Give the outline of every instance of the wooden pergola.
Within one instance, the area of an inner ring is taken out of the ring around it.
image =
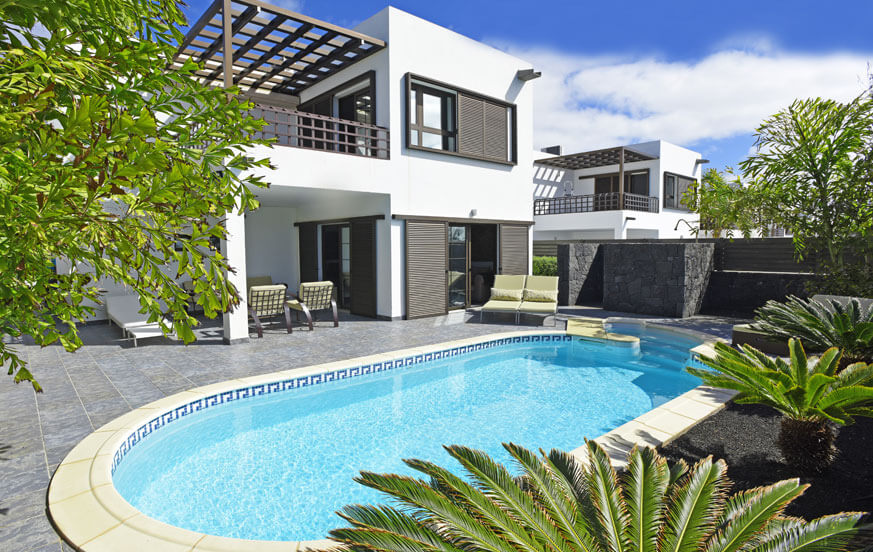
[[[283,94],[297,96],[307,88],[385,47],[384,41],[257,0],[215,0],[189,31],[180,45],[174,61],[174,67],[179,67],[187,58],[203,64],[196,74],[206,82],[228,87],[236,85],[250,92]]]
[[[537,164],[554,167],[566,170],[576,170],[615,165],[619,165],[618,180],[619,205],[624,205],[624,163],[629,162],[645,161],[657,159],[657,157],[622,146],[616,147],[565,155],[536,161]]]

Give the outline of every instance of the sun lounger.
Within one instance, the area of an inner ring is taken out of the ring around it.
[[[518,322],[518,308],[521,306],[526,277],[525,275],[496,275],[493,287],[491,291],[491,297],[489,301],[480,308],[480,322],[484,312],[510,312],[515,314],[517,324]]]
[[[555,315],[557,312],[558,303],[557,299],[558,291],[558,276],[540,276],[534,275],[527,277],[524,290],[522,302],[518,309],[519,314],[534,314],[546,316]]]
[[[149,315],[139,312],[141,307],[138,295],[123,295],[105,297],[106,312],[110,324],[115,323],[123,332],[124,336],[132,338],[135,348],[138,344],[136,340],[145,338],[162,336],[163,332],[159,323],[148,321]]]

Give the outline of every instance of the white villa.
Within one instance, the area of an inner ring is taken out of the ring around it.
[[[301,281],[332,280],[336,285],[339,304],[354,314],[391,320],[434,315],[471,305],[471,285],[478,274],[488,287],[495,273],[528,273],[530,269],[530,176],[532,164],[533,71],[529,63],[397,9],[387,7],[350,30],[255,0],[217,0],[191,29],[180,49],[179,60],[189,57],[205,62],[202,77],[217,84],[238,85],[258,104],[256,112],[270,122],[263,135],[279,140],[272,148],[256,147],[253,156],[268,157],[276,170],[263,172],[271,188],[257,191],[261,208],[227,221],[228,238],[223,248],[237,272],[230,279],[240,289],[246,289],[246,277],[268,276],[295,291]],[[225,315],[224,338],[228,342],[249,338],[249,323],[244,307]]]
[[[533,239],[539,242],[544,241],[590,239],[663,239],[692,237],[691,229],[698,227],[698,216],[690,211],[680,202],[686,190],[700,180],[705,159],[697,152],[663,141],[648,142],[560,156],[553,147],[536,154],[533,179],[534,216]]]

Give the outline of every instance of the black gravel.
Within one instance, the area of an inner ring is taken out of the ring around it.
[[[810,520],[824,515],[847,511],[873,512],[873,419],[859,418],[854,425],[840,428],[836,443],[841,454],[827,472],[813,477],[799,475],[783,463],[781,455],[775,444],[781,415],[768,407],[730,403],[725,409],[699,424],[677,440],[662,448],[661,452],[671,463],[681,458],[691,464],[711,454],[716,459],[724,459],[728,466],[728,475],[733,483],[734,492],[770,484],[785,479],[797,477],[812,485],[788,507],[787,514]],[[866,521],[873,521],[873,516],[868,515]]]

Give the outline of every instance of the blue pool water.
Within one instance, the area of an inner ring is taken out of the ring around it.
[[[360,470],[410,473],[400,459],[415,457],[434,461],[456,469],[441,445],[461,444],[484,450],[502,461],[509,460],[500,443],[512,441],[527,447],[571,450],[694,387],[700,382],[682,370],[689,356],[688,349],[700,343],[671,334],[628,326],[615,330],[641,336],[640,349],[580,341],[514,344],[385,372],[225,404],[185,417],[154,432],[129,451],[114,472],[114,483],[121,495],[140,511],[163,522],[204,533],[241,538],[271,540],[303,540],[323,538],[330,529],[344,525],[334,512],[346,504],[383,501],[379,494],[351,481]]]

